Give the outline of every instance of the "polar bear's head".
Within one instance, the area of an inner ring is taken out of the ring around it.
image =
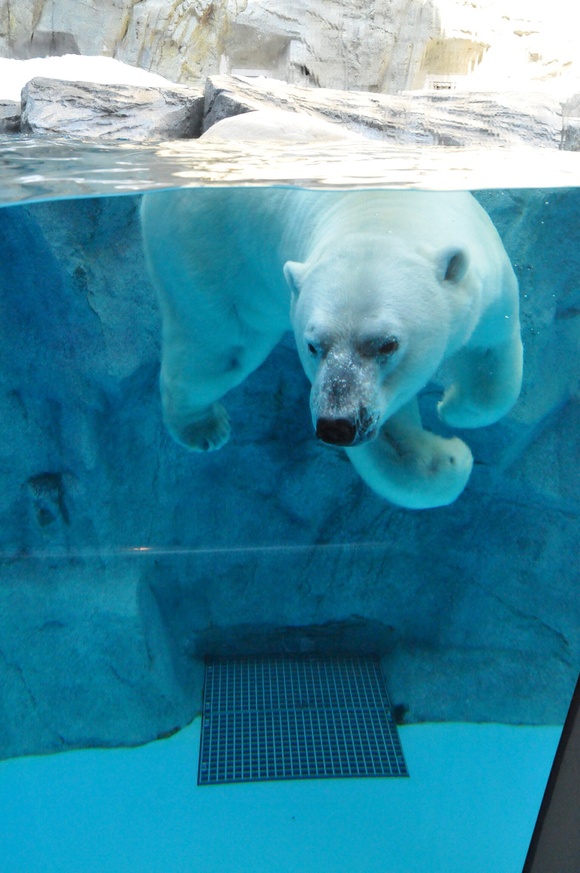
[[[312,385],[310,405],[316,434],[325,443],[344,446],[355,446],[374,438],[382,424],[414,396],[433,376],[448,349],[451,331],[452,297],[456,295],[468,265],[467,255],[458,248],[435,253],[425,250],[408,251],[385,244],[385,237],[356,234],[341,242],[340,252],[324,250],[304,263],[286,262],[283,272],[292,292],[291,318],[301,362]]]

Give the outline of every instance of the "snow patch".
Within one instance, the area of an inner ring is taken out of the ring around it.
[[[112,58],[99,56],[66,55],[58,57],[34,58],[26,60],[0,58],[0,100],[20,101],[22,88],[33,78],[40,77],[71,81],[78,81],[102,84],[122,84],[146,87],[174,87],[173,83],[161,76],[121,62]]]

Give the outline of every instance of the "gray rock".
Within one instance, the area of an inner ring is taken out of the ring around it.
[[[568,121],[568,132],[563,135],[559,102],[546,96],[504,95],[417,92],[394,96],[301,87],[270,79],[217,76],[207,80],[204,96],[195,89],[138,87],[125,85],[106,85],[35,78],[22,91],[21,129],[24,133],[65,135],[81,138],[123,139],[136,141],[193,138],[208,130],[218,121],[254,110],[286,110],[309,115],[313,122],[331,122],[348,132],[400,145],[440,145],[470,147],[496,145],[524,145],[538,147],[559,147],[563,136],[571,149],[573,119]],[[17,124],[17,114],[10,114],[5,124],[5,131]]]
[[[160,72],[173,81],[196,83],[221,70],[255,69],[300,83],[343,88],[369,88],[388,91],[411,86],[418,73],[427,43],[442,30],[432,1],[409,4],[408,0],[379,0],[361,16],[360,0],[327,0],[320,4],[286,3],[281,0],[252,0],[240,4],[239,0],[191,0],[170,5],[156,0],[103,0],[96,6],[81,6],[73,0],[19,0],[18,4],[0,0],[0,55],[24,58],[47,51],[56,54],[68,51],[91,55],[110,55],[131,64]]]
[[[21,119],[21,107],[19,103],[12,101],[0,101],[0,134],[11,133],[16,133],[20,131]]]
[[[370,5],[359,0],[293,0],[185,0],[171,4],[157,0],[105,0],[83,5],[73,0],[0,0],[0,56],[23,58],[69,52],[112,57],[160,73],[174,81],[196,83],[217,72],[256,71],[298,84],[389,93],[432,84],[473,88],[474,78],[480,88],[502,89],[510,76],[518,89],[561,86],[562,94],[571,91],[567,81],[578,81],[577,39],[570,17],[548,4],[523,4],[517,0],[492,3],[487,0],[449,0],[443,6],[435,0],[376,0]]]
[[[580,117],[580,94],[574,94],[562,103],[562,113],[564,117],[573,117],[577,118]]]
[[[200,135],[204,96],[196,90],[177,87],[170,89],[145,88],[125,85],[108,85],[37,78],[29,82],[22,91],[22,132],[39,135],[48,134],[102,139],[151,140],[188,138]]]
[[[450,720],[543,723],[562,723],[580,666],[580,604],[576,555],[580,548],[580,470],[576,455],[580,436],[579,355],[580,196],[577,190],[480,192],[513,260],[521,286],[525,368],[523,395],[511,414],[495,426],[461,434],[475,452],[475,469],[467,490],[452,507],[415,513],[389,506],[364,486],[342,453],[316,444],[309,419],[308,388],[292,339],[286,336],[267,362],[226,399],[234,428],[231,443],[209,456],[191,455],[173,443],[162,426],[158,390],[160,320],[143,261],[137,216],[138,197],[58,201],[0,209],[0,340],[3,348],[0,405],[0,684],[0,755],[6,756],[67,748],[144,742],[186,724],[199,711],[202,656],[211,652],[371,650],[381,655],[394,703],[407,721]],[[421,397],[424,419],[434,427],[439,386],[433,383]]]
[[[580,95],[576,94],[563,103],[562,108],[562,115],[563,119],[561,149],[569,151],[580,151]]]
[[[386,140],[403,145],[413,143],[453,146],[502,145],[532,145],[538,147],[559,147],[561,136],[561,111],[559,101],[546,95],[507,94],[487,94],[452,92],[415,92],[393,96],[319,88],[314,89],[291,85],[272,79],[250,79],[242,77],[212,76],[206,83],[203,131],[228,116],[259,109],[275,108],[308,113],[312,116],[344,124],[349,129],[370,138]]]
[[[580,151],[580,117],[568,117],[563,120],[563,124],[561,146],[562,150],[569,151]]]

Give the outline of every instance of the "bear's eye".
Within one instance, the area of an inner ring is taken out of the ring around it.
[[[378,349],[378,354],[387,356],[393,354],[399,348],[399,344],[398,340],[394,337],[390,337],[382,342]]]
[[[308,343],[307,347],[308,351],[311,355],[316,356],[317,354],[317,350],[315,346],[311,343]]]

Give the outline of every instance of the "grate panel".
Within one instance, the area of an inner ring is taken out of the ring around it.
[[[287,657],[211,659],[206,662],[204,698],[198,778],[198,784],[290,779],[408,775],[398,734],[378,660],[365,657]]]

